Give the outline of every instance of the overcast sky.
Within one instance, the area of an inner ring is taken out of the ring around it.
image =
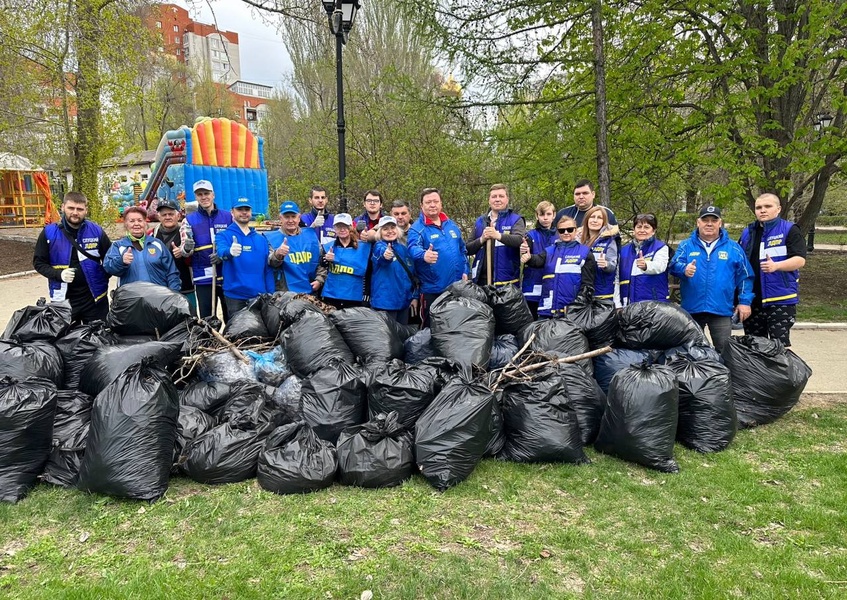
[[[284,79],[291,74],[292,66],[284,45],[279,34],[273,26],[266,25],[254,9],[239,0],[220,0],[202,1],[170,0],[170,2],[187,9],[194,20],[210,24],[216,24],[219,29],[237,32],[239,37],[240,60],[243,80],[278,87],[282,84]]]

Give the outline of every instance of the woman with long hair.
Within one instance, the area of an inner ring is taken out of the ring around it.
[[[614,299],[618,260],[618,248],[614,233],[610,227],[607,210],[602,206],[594,206],[587,211],[584,217],[580,240],[582,244],[590,248],[596,262],[597,270],[594,286],[594,299],[610,301]]]
[[[353,230],[353,219],[348,213],[340,213],[334,216],[333,226],[337,239],[324,244],[322,261],[328,268],[327,278],[323,288],[322,298],[326,303],[341,309],[363,305],[365,280],[371,249],[371,244],[359,241]]]
[[[634,221],[633,240],[621,249],[620,264],[620,291],[621,301],[624,306],[635,302],[648,300],[664,302],[669,302],[668,264],[669,260],[669,247],[655,236],[659,223],[653,213],[638,214]]]

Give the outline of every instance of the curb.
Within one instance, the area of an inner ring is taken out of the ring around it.
[[[0,275],[0,280],[13,279],[27,276],[32,275],[38,272],[34,270],[30,270],[26,271],[4,275]]]
[[[802,322],[793,324],[793,329],[798,330],[838,330],[847,331],[847,323],[824,323]]]
[[[24,235],[0,233],[0,239],[11,241],[27,243],[35,245],[36,241],[36,238],[30,237]]]

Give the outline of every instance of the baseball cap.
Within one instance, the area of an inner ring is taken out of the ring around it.
[[[340,213],[336,214],[333,221],[334,225],[341,224],[347,225],[352,228],[353,220],[350,214],[346,213]]]
[[[238,208],[247,207],[252,209],[252,202],[249,198],[241,197],[236,200],[233,204],[232,208]]]
[[[377,229],[379,229],[386,225],[392,224],[396,226],[397,222],[395,218],[387,215],[382,217],[379,221],[377,225]]]
[[[713,205],[703,207],[700,211],[699,216],[700,219],[706,216],[713,216],[719,219],[721,218],[721,212],[720,208]]]
[[[293,213],[299,213],[300,211],[298,206],[294,201],[289,200],[284,202],[283,202],[280,208],[280,214]]]
[[[199,180],[193,184],[193,191],[196,192],[200,190],[214,191],[212,184],[207,180]]]
[[[178,212],[180,210],[179,206],[175,201],[171,199],[164,198],[157,201],[157,211],[161,211],[163,209],[172,209]]]

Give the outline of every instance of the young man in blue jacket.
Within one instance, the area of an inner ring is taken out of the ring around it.
[[[679,245],[669,268],[670,273],[680,278],[681,305],[704,330],[707,325],[715,348],[720,352],[730,339],[732,326],[731,318],[735,315],[742,322],[750,316],[753,299],[753,270],[741,246],[730,239],[722,224],[720,207],[706,206],[700,211],[695,231]]]

